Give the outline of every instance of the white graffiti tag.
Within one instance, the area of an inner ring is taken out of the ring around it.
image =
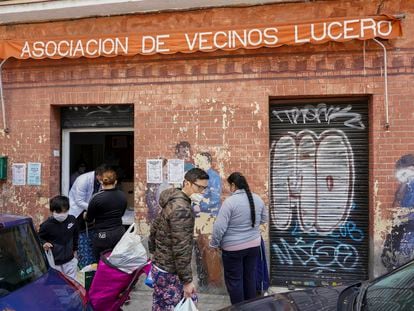
[[[323,235],[327,235],[346,221],[349,215],[353,199],[354,171],[354,164],[352,148],[344,132],[336,129],[325,130],[320,136],[309,130],[302,131],[297,134],[290,133],[272,144],[271,157],[272,176],[271,203],[271,212],[272,222],[278,230],[288,230],[292,224],[292,219],[295,215],[301,229],[305,232],[315,232]]]
[[[353,106],[349,105],[344,108],[337,106],[328,106],[324,103],[319,103],[316,107],[312,105],[307,105],[302,108],[295,108],[279,111],[273,109],[272,113],[280,122],[284,122],[284,116],[292,124],[298,124],[300,121],[304,124],[314,122],[320,124],[323,120],[329,124],[336,119],[342,118],[346,118],[343,125],[353,128],[362,130],[365,129],[365,125],[361,122],[361,116],[359,113],[351,112]]]

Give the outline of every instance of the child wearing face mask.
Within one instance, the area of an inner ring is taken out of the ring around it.
[[[74,279],[76,278],[78,259],[77,261],[78,238],[78,230],[75,217],[68,214],[69,208],[69,199],[65,196],[57,195],[50,200],[50,211],[52,215],[44,222],[40,225],[39,234],[43,247],[46,251],[51,250],[53,254],[56,267],[56,269]]]

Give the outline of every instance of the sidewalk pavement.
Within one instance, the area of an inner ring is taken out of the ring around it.
[[[152,291],[153,290],[142,284],[142,280],[140,279],[135,289],[131,293],[131,302],[123,307],[123,311],[151,311],[152,301]],[[199,311],[215,311],[230,305],[230,301],[228,295],[220,294],[198,293],[199,300],[198,307]],[[269,290],[270,293],[274,293],[285,292],[289,290],[285,287],[271,287]]]
[[[123,311],[151,311],[152,301],[152,289],[143,289],[141,288],[136,290],[131,293],[131,302],[127,305],[123,307]],[[230,301],[228,295],[219,295],[198,293],[199,302],[198,307],[200,311],[214,311],[227,306],[230,305]]]

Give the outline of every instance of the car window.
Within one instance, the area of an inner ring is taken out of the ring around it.
[[[394,272],[380,280],[371,285],[370,288],[386,287],[391,288],[412,288],[414,285],[414,261],[402,269]]]
[[[15,227],[0,230],[0,297],[5,295],[22,287],[27,284],[32,282],[47,272],[47,267],[39,244],[35,236],[31,224],[22,224]]]
[[[413,262],[400,270],[396,271],[372,284],[367,290],[365,302],[363,310],[399,310],[397,311],[413,310],[414,300],[414,262]]]

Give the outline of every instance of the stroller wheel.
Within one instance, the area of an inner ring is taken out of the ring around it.
[[[131,302],[131,298],[129,294],[127,298],[125,301],[124,305],[129,305]]]

